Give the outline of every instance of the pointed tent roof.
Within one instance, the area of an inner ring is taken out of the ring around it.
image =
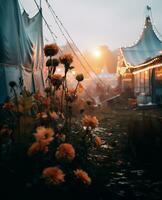
[[[162,41],[158,38],[153,29],[150,17],[148,16],[147,15],[145,22],[144,30],[143,31],[141,36],[139,40],[134,46],[123,48],[121,48],[122,53],[124,57],[124,60],[127,66],[128,65],[135,66],[140,65],[156,57],[161,55],[162,49]]]

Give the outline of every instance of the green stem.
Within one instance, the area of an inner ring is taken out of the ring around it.
[[[54,107],[56,107],[55,104],[55,98],[56,86],[54,86],[53,95],[53,103]]]
[[[19,111],[19,107],[18,98],[15,88],[13,88],[13,90],[15,98],[15,102],[17,114],[17,125],[18,137],[18,141],[20,138],[20,122]]]
[[[63,112],[63,106],[64,94],[64,82],[62,83],[62,87],[61,100],[61,110],[60,108],[62,114]]]

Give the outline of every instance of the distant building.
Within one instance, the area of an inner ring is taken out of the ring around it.
[[[124,47],[120,49],[120,54],[118,58],[118,62],[117,71],[121,78],[120,78],[122,90],[123,92],[127,92],[131,95],[137,97],[137,99],[142,95],[145,99],[145,103],[151,103],[162,104],[162,41],[158,37],[154,31],[151,21],[150,16],[147,16],[145,22],[144,28],[141,37],[135,45],[128,47]]]

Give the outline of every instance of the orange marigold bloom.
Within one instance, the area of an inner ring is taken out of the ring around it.
[[[65,54],[59,57],[61,63],[64,64],[71,64],[73,62],[73,58],[71,54]]]
[[[53,74],[51,77],[51,79],[61,79],[62,77],[62,75],[60,74]]]
[[[35,154],[39,152],[47,153],[48,152],[48,148],[47,144],[43,141],[38,141],[40,142],[34,142],[29,148],[27,152],[28,157],[29,156],[33,156],[31,155]]]
[[[8,102],[4,104],[3,107],[5,109],[12,110],[14,108],[14,104],[12,102]]]
[[[46,144],[48,144],[52,141],[53,141],[54,132],[53,129],[49,128],[41,127],[42,126],[38,127],[37,127],[36,131],[37,131],[34,135],[36,139],[38,142],[44,140],[42,141],[46,142]]]
[[[58,48],[57,44],[47,44],[46,46],[45,44],[44,50],[45,56],[53,56],[57,54],[59,50],[59,46]]]
[[[101,146],[102,142],[101,138],[99,136],[95,136],[95,143],[97,147]]]
[[[74,95],[76,91],[74,90],[76,89],[69,89],[68,92],[69,94]]]
[[[82,122],[83,126],[94,128],[97,126],[98,126],[99,123],[97,118],[94,116],[86,115],[82,118]]]
[[[91,184],[91,179],[87,173],[86,171],[85,173],[85,171],[81,169],[78,169],[74,171],[75,176],[83,182],[84,184],[89,185]]]
[[[33,96],[36,100],[41,100],[43,96],[38,90]]]
[[[52,119],[57,120],[59,117],[56,112],[50,112],[49,114]]]
[[[49,168],[45,168],[43,171],[43,178],[45,178],[47,182],[51,184],[58,185],[64,182],[66,180],[64,179],[65,175],[64,173],[60,168],[56,167],[47,167]]]
[[[65,144],[61,144],[58,148],[55,154],[55,157],[59,160],[61,160],[67,162],[71,162],[75,157],[75,151],[72,145],[68,143],[63,143]]]
[[[36,118],[39,119],[46,119],[48,117],[47,114],[48,113],[42,112],[38,113],[37,112]]]

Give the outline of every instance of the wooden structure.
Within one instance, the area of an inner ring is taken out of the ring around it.
[[[162,104],[162,41],[158,37],[155,32],[151,21],[150,16],[147,16],[145,22],[144,28],[141,37],[135,45],[128,47],[124,47],[120,49],[120,54],[118,58],[118,62],[117,71],[121,78],[121,86],[123,92],[130,92],[130,94],[138,99],[143,98],[142,102],[146,104],[149,103]]]

